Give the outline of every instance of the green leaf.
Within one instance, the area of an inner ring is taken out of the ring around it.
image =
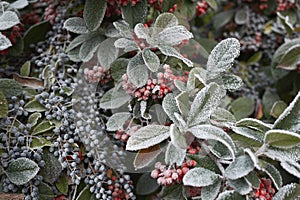
[[[262,171],[266,172],[270,178],[271,178],[274,185],[278,190],[282,185],[283,184],[281,175],[277,168],[275,167],[271,164],[265,161],[261,160],[260,159],[260,164],[262,168]]]
[[[233,190],[229,190],[231,191],[225,191],[219,194],[218,198],[215,200],[246,200],[246,198],[241,195]]]
[[[42,158],[45,162],[45,166],[48,166],[41,169],[40,173],[43,177],[43,180],[48,183],[52,184],[57,181],[62,171],[62,167],[60,161],[59,163],[58,158],[48,151],[44,150],[42,157]]]
[[[44,138],[40,138],[36,137],[38,138],[32,138],[32,140],[30,144],[30,147],[33,149],[37,149],[42,148],[48,146],[49,146],[49,147],[53,145],[52,142]]]
[[[300,143],[300,134],[295,133],[293,132],[282,130],[275,129],[267,132],[266,132],[264,140],[265,143],[268,144],[272,146],[286,148],[286,147],[290,148],[291,147],[298,146]]]
[[[214,16],[213,21],[213,25],[215,29],[219,29],[221,28],[229,22],[230,22],[233,17],[233,16],[235,12],[234,10],[228,10],[230,11],[225,11],[221,12]]]
[[[49,121],[45,121],[40,123],[33,129],[32,134],[33,135],[37,135],[51,130],[56,127],[52,125],[51,124]]]
[[[231,138],[223,129],[209,125],[199,125],[191,128],[189,130],[194,136],[200,139],[209,140],[215,140],[220,142],[226,146],[230,152],[232,156],[232,158],[235,158],[235,153],[234,153],[236,149],[235,145]]]
[[[300,90],[294,99],[290,104],[278,118],[275,122],[273,128],[276,129],[283,129],[296,132],[300,130],[300,122],[299,124],[300,118],[299,112],[300,108]]]
[[[60,192],[65,195],[69,194],[68,193],[68,182],[66,176],[62,175],[61,175],[59,179],[55,184],[55,185]]]
[[[0,90],[0,118],[4,118],[7,117],[8,111],[8,106],[6,98],[2,92]]]
[[[162,193],[162,198],[165,200],[187,200],[187,198],[185,198],[183,192],[184,194],[184,188],[182,184],[173,184],[175,185],[171,185],[168,187],[163,187],[162,191],[163,195]]]
[[[246,24],[248,20],[249,15],[248,10],[244,8],[245,9],[238,9],[235,14],[234,19],[236,24],[241,25]]]
[[[151,121],[156,122],[158,122],[158,124],[163,125],[167,122],[167,115],[164,111],[161,105],[159,104],[155,104],[150,107],[149,113],[152,117]]]
[[[173,124],[171,124],[170,129],[170,134],[171,142],[175,147],[180,148],[186,150],[188,145],[184,134],[180,132],[178,128]]]
[[[258,189],[260,186],[260,180],[255,171],[251,171],[245,178],[245,180],[251,184],[253,188]]]
[[[285,28],[285,30],[286,30],[288,34],[292,34],[294,32],[294,28],[292,22],[291,24],[289,16],[284,16],[279,12],[277,12],[277,15],[281,23]]]
[[[81,45],[79,53],[79,57],[82,61],[86,62],[90,60],[93,56],[99,46],[104,39],[104,37],[100,34],[96,35],[95,36],[87,40]]]
[[[115,40],[116,42],[116,38],[108,38],[102,42],[99,46],[97,52],[98,62],[99,60],[100,65],[106,68],[110,68],[110,65],[117,59],[119,52],[119,51],[114,45]]]
[[[297,162],[293,160],[282,160],[284,161],[280,162],[280,165],[288,172],[298,178],[300,178],[300,164]]]
[[[117,29],[122,37],[133,40],[134,38],[133,39],[132,29],[131,29],[129,24],[126,21],[123,20],[119,21],[113,22],[113,26]]]
[[[134,135],[131,136],[127,142],[126,149],[130,151],[134,151],[147,148],[154,145],[158,144],[169,137],[169,127],[160,125],[149,125],[144,127],[143,127],[137,131]]]
[[[276,193],[272,199],[273,200],[295,200],[299,198],[300,194],[300,185],[296,183],[291,183],[287,185],[286,185],[279,189],[280,190]]]
[[[181,92],[180,94],[175,97],[177,106],[180,111],[181,114],[186,117],[186,115],[187,117],[190,110],[189,93],[187,92]]]
[[[168,93],[164,98],[162,103],[162,107],[165,112],[168,116],[175,124],[179,126],[180,124],[180,123],[176,117],[175,117],[174,113],[180,113],[180,112],[176,104],[175,95],[171,93]]]
[[[8,38],[4,35],[1,33],[0,34],[0,51],[4,50],[12,46],[12,44]]]
[[[231,103],[231,109],[233,113],[237,120],[239,120],[246,117],[250,116],[254,111],[255,107],[255,103],[254,99],[253,99],[249,97],[240,97],[236,99]]]
[[[87,27],[90,31],[93,31],[99,28],[105,15],[106,10],[107,6],[107,2],[104,0],[86,0],[85,2],[83,14],[83,18],[85,23]]]
[[[170,0],[166,1],[162,1],[162,11],[167,12],[172,8],[174,4],[178,3],[178,0]]]
[[[0,82],[0,91],[4,94],[6,98],[10,98],[12,96],[17,96],[21,94],[23,90],[19,83],[14,80],[10,79],[2,79],[1,77]]]
[[[219,178],[216,182],[211,185],[204,187],[201,189],[201,200],[210,200],[214,199],[218,196],[221,186],[222,181]]]
[[[136,54],[129,62],[127,68],[127,73],[129,81],[137,87],[141,87],[145,85],[148,79],[149,75],[149,73],[146,65],[145,64],[141,54]]]
[[[123,6],[121,7],[122,15],[123,19],[133,28],[137,23],[144,22],[146,15],[147,17],[148,5],[146,0],[142,0],[139,2],[135,4],[137,5],[131,6],[129,3],[127,6]]]
[[[104,109],[112,109],[119,108],[130,100],[130,96],[119,86],[118,86],[116,87],[115,87],[106,92],[100,101],[100,107]]]
[[[24,42],[23,38],[17,38],[16,41],[16,43],[8,49],[9,55],[14,56],[21,56],[22,52],[23,54],[24,46]]]
[[[41,41],[44,41],[47,33],[51,28],[49,21],[43,21],[41,22],[31,26],[25,33],[23,38],[24,42],[24,48],[27,50],[31,49],[29,48],[30,44],[35,44]]]
[[[197,167],[190,170],[184,175],[183,180],[183,184],[186,185],[196,187],[203,187],[208,186],[213,184],[219,179],[219,175],[215,173],[214,172],[204,168],[201,168]]]
[[[135,170],[142,169],[151,166],[151,164],[155,159],[156,161],[157,156],[162,152],[160,146],[161,145],[154,145],[156,146],[152,146],[146,149],[142,149],[137,153],[133,163]]]
[[[155,24],[154,22],[154,27],[155,27],[157,32],[159,32],[166,28],[176,26],[178,25],[178,21],[175,15],[171,13],[165,12],[167,13],[163,13],[159,15],[156,19]]]
[[[29,112],[42,112],[48,110],[44,107],[45,106],[41,104],[35,99],[34,99],[30,101],[26,104],[25,103],[24,109]]]
[[[271,89],[266,89],[266,90],[263,96],[262,101],[263,109],[263,113],[265,117],[270,118],[271,115],[270,114],[271,109],[274,103],[278,100],[280,100],[280,98],[276,92],[274,91],[269,90]]]
[[[136,194],[139,195],[149,195],[153,193],[157,190],[158,190],[160,186],[158,185],[156,180],[151,177],[150,173],[143,173],[139,179],[138,178],[136,189]]]
[[[27,158],[17,158],[11,162],[6,170],[6,174],[9,179],[13,184],[20,185],[26,184],[28,182],[36,176],[39,170],[37,163]]]
[[[149,29],[145,27],[142,23],[137,23],[139,24],[136,24],[134,28],[134,32],[138,38],[145,39],[146,39],[147,42],[150,36],[149,33]]]
[[[233,64],[235,58],[239,56],[240,50],[240,44],[238,40],[234,38],[229,38],[224,40],[223,40],[219,43],[217,45],[212,51],[208,58],[207,65],[208,75],[210,80],[211,79],[216,78],[219,74],[224,72],[231,68]]]
[[[236,121],[236,126],[239,127],[245,127],[256,130],[261,132],[265,132],[271,129],[273,125],[265,123],[259,120],[252,118],[245,118],[243,119],[242,119],[237,122]]]
[[[216,1],[214,0],[207,0],[206,3],[207,1],[208,5],[216,11],[218,10],[218,6]]]
[[[270,112],[270,115],[274,117],[274,118],[278,118],[284,111],[287,107],[287,105],[284,101],[278,100],[280,101],[276,101],[273,105]]]
[[[293,160],[300,161],[300,147],[298,146],[290,148],[268,147],[263,154],[274,160],[279,160],[277,161],[286,160]]]
[[[249,65],[253,65],[259,62],[262,57],[263,53],[260,51],[256,53],[248,59],[247,63],[248,67]]]
[[[222,81],[224,88],[230,91],[234,91],[238,89],[243,86],[243,80],[239,77],[233,74],[230,74],[226,75],[226,74],[222,76]]]
[[[169,165],[176,164],[177,166],[181,166],[185,158],[186,154],[186,149],[179,148],[175,146],[171,143],[169,143],[165,154],[165,163]]]
[[[77,200],[91,200],[92,197],[92,193],[90,191],[89,186],[87,186],[82,190],[81,190],[76,199]]]
[[[70,18],[69,18],[64,22],[63,27],[65,29],[68,31],[72,32],[73,33],[81,34],[88,33],[89,31],[86,26],[84,21],[83,18],[77,17],[72,17]]]
[[[124,74],[126,74],[127,67],[129,60],[124,58],[120,58],[116,60],[112,63],[111,62],[110,69],[110,73],[113,79],[116,81],[120,80]]]
[[[82,34],[76,37],[71,41],[66,50],[66,52],[69,52],[79,46],[86,41],[99,35],[99,32],[89,32],[91,33],[83,34]]]
[[[179,26],[175,26],[166,28],[160,32],[159,32],[157,36],[156,35],[158,44],[165,45],[173,46],[178,45],[184,40],[188,40],[191,38],[193,38],[193,34],[187,30],[184,26],[178,25]]]
[[[247,155],[243,155],[238,157],[225,169],[225,171],[224,175],[228,178],[234,180],[241,178],[249,174],[254,168],[254,164],[251,158]]]
[[[248,146],[248,147],[252,146],[259,147],[263,144],[264,133],[263,133],[259,131],[255,130],[245,127],[232,127],[232,129],[235,134],[232,135],[232,138],[237,141],[244,143],[244,145]]]
[[[150,70],[153,72],[157,72],[160,66],[160,61],[158,56],[148,48],[145,48],[142,52],[142,56],[145,64],[148,68]]]
[[[225,96],[225,92],[224,91],[220,86],[215,83],[211,83],[208,85],[200,91],[198,92],[192,104],[187,118],[187,122],[189,126],[190,127],[194,126],[206,121],[214,111],[220,103],[221,99]]]
[[[130,39],[124,38],[120,38],[115,41],[114,46],[117,48],[124,48],[124,52],[127,52],[136,51],[140,49],[136,42]]]
[[[49,185],[42,182],[38,187],[39,195],[39,199],[42,200],[47,200],[52,199],[56,196],[53,191],[51,187]]]
[[[236,180],[230,180],[229,178],[228,182],[230,187],[231,187],[237,192],[242,195],[245,195],[251,192],[252,190],[251,184],[246,181],[245,178],[241,178]]]
[[[20,23],[18,16],[15,12],[10,11],[6,11],[1,15],[0,16],[0,31],[9,29],[10,28],[14,26],[19,23]]]
[[[128,120],[131,115],[130,113],[126,112],[118,112],[120,113],[116,113],[111,116],[106,124],[107,130],[108,131],[116,131],[121,128],[123,127],[124,123]]]
[[[159,45],[158,47],[159,49],[164,55],[174,57],[179,59],[183,61],[187,66],[192,67],[193,67],[193,62],[188,59],[183,57],[175,48],[169,46],[163,45]]]
[[[20,75],[23,76],[29,76],[30,72],[31,65],[31,61],[26,61],[22,66],[20,70]]]

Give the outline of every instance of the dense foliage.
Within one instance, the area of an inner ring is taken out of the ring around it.
[[[192,199],[213,200],[238,199],[293,200],[300,198],[300,46],[300,3],[296,0],[242,0],[238,1],[214,0],[43,0],[36,1],[18,0],[14,1],[0,1],[0,172],[0,195],[9,199],[53,199],[57,200],[108,199],[116,200],[129,199],[154,199],[179,200]]]

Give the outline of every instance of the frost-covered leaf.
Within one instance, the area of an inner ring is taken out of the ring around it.
[[[282,185],[283,184],[281,175],[277,168],[275,167],[271,164],[265,161],[261,160],[260,159],[260,163],[262,170],[263,171],[268,174],[268,175],[272,180],[273,183],[278,190]]]
[[[236,149],[235,145],[231,138],[223,129],[209,125],[199,125],[191,128],[189,130],[194,136],[200,139],[209,140],[207,139],[215,140],[220,142],[226,146],[230,152],[233,158],[235,158],[235,153],[234,153]]]
[[[274,118],[278,118],[284,111],[287,107],[287,105],[284,101],[278,100],[280,101],[276,101],[273,105],[270,112],[270,115],[274,117]]]
[[[260,170],[261,169],[260,166],[258,158],[257,154],[256,156],[255,154],[251,149],[247,148],[243,150],[245,151],[244,152],[248,154],[248,155],[251,159],[254,165],[254,167]]]
[[[296,177],[300,178],[300,164],[297,162],[293,160],[284,160],[280,162],[280,165],[288,172]]]
[[[34,99],[30,101],[26,104],[25,103],[24,110],[25,110],[29,112],[42,112],[47,110],[44,105],[40,104],[36,99]]]
[[[175,81],[174,79],[174,84],[177,89],[182,92],[187,91],[187,89],[186,85],[183,81],[176,79]]]
[[[249,173],[245,178],[245,179],[248,183],[252,185],[253,188],[258,189],[260,186],[260,180],[255,171],[253,171]]]
[[[207,139],[208,144],[208,148],[212,154],[216,156],[218,158],[222,160],[232,160],[233,158],[229,149],[222,143],[218,141],[209,139],[208,141]]]
[[[186,115],[187,117],[190,110],[189,93],[187,92],[182,92],[178,95],[177,95],[175,99],[176,99],[177,106],[179,109],[182,115],[186,117]]]
[[[247,155],[243,155],[238,157],[225,169],[225,171],[224,175],[228,178],[234,180],[238,179],[245,176],[251,172],[254,168],[254,163],[251,158]]]
[[[147,81],[149,76],[149,72],[146,65],[145,64],[141,54],[136,54],[129,62],[127,68],[127,73],[129,81],[137,87],[141,87],[145,85]]]
[[[259,145],[258,143],[259,147],[262,143],[263,144],[264,133],[259,131],[255,130],[245,127],[232,127],[232,130],[237,134],[247,138],[251,140],[255,140],[252,142],[257,143],[258,141]]]
[[[224,126],[230,126],[231,123],[235,123],[236,121],[236,120],[233,114],[226,110],[227,109],[221,108],[217,108],[211,115],[210,120],[211,118],[212,123],[216,123],[221,125]]]
[[[42,116],[42,114],[37,112],[33,113],[29,116],[29,117],[27,121],[27,123],[31,124],[32,127],[36,125],[38,121]]]
[[[148,68],[150,70],[153,72],[157,72],[158,68],[159,70],[160,65],[160,61],[158,56],[148,48],[145,48],[142,52],[142,56],[145,64]]]
[[[92,39],[92,38],[97,36],[98,35],[100,34],[97,32],[89,32],[91,33],[83,34],[82,34],[74,38],[69,44],[66,50],[66,52],[69,52],[77,47],[80,47],[81,44],[88,40]]]
[[[68,31],[79,34],[88,33],[89,31],[86,26],[84,21],[83,18],[77,17],[70,17],[72,18],[68,18],[64,23],[63,28],[64,28]]]
[[[133,151],[134,151],[147,148],[154,145],[158,144],[169,137],[169,127],[160,125],[150,125],[143,127],[140,129],[133,135],[128,139],[126,147],[126,150]]]
[[[241,179],[233,180],[228,179],[228,182],[231,187],[237,192],[242,195],[245,195],[251,192],[252,191],[252,187],[251,184],[246,181],[245,178],[239,178]]]
[[[110,66],[118,57],[119,49],[118,49],[114,46],[114,42],[117,40],[114,38],[108,38],[102,42],[99,46],[97,52],[97,54],[98,60],[101,66],[106,68],[110,68]]]
[[[287,160],[292,159],[290,160],[300,161],[300,146],[294,146],[296,147],[288,148],[284,148],[273,147],[269,147],[265,150],[264,155],[265,155],[274,160],[278,160],[279,161],[283,159]]]
[[[292,34],[294,32],[294,28],[292,22],[291,24],[290,18],[289,16],[285,16],[280,13],[282,12],[277,12],[277,15],[279,20],[284,27],[288,34]]]
[[[16,0],[16,1],[10,4],[10,6],[16,9],[22,9],[29,5],[29,4],[28,0]]]
[[[98,34],[86,41],[81,45],[79,53],[79,57],[82,61],[86,62],[90,60],[93,56],[99,46],[104,39],[104,37],[102,35]]]
[[[299,199],[300,195],[300,185],[296,183],[291,183],[289,184],[284,186],[280,188],[278,192],[273,196],[272,200],[295,200]]]
[[[165,160],[166,164],[171,165],[175,163],[178,165],[176,166],[181,166],[185,158],[186,154],[186,149],[179,148],[175,146],[170,142],[166,150],[165,156]]]
[[[0,17],[0,31],[9,29],[10,28],[19,23],[20,23],[19,19],[16,13],[12,11],[5,11]]]
[[[268,124],[262,121],[252,118],[246,118],[242,119],[237,122],[236,121],[236,126],[239,127],[247,127],[252,129],[257,130],[261,132],[265,132],[271,129],[272,127],[272,125],[270,124]]]
[[[4,118],[7,117],[8,111],[8,104],[6,98],[2,92],[0,90],[0,118]]]
[[[231,103],[231,109],[233,113],[237,120],[239,120],[246,117],[250,116],[254,111],[255,109],[255,102],[253,98],[247,97],[240,97],[236,99]]]
[[[292,46],[290,49],[287,50],[287,51],[283,56],[278,64],[277,68],[281,68],[287,70],[295,70],[297,69],[297,65],[300,61],[300,44]]]
[[[39,168],[38,164],[31,160],[27,158],[17,158],[9,164],[7,169],[6,170],[6,174],[10,181],[15,184],[17,185],[21,185],[25,184],[35,177],[37,174],[39,170]]]
[[[278,130],[274,129],[267,132],[266,132],[264,140],[265,143],[276,147],[284,147],[282,148],[289,147],[298,146],[300,143],[300,134],[295,133],[293,132],[282,130]]]
[[[247,22],[249,13],[247,11],[249,10],[245,9],[238,9],[236,13],[235,14],[234,19],[236,23],[236,24],[241,25],[246,23]]]
[[[95,30],[99,27],[102,22],[103,18],[104,18],[107,6],[107,2],[104,0],[86,0],[84,5],[83,18],[87,27],[90,31],[94,31]]]
[[[166,28],[157,35],[158,44],[173,46],[180,44],[183,40],[187,40],[191,38],[193,38],[193,34],[187,30],[184,26],[173,26],[175,27],[170,27]]]
[[[235,58],[239,56],[240,50],[240,44],[238,40],[233,38],[227,38],[229,39],[222,40],[212,51],[208,58],[207,66],[208,74],[210,79],[217,77],[220,73],[227,71],[231,67],[233,63]]]
[[[131,114],[127,112],[118,112],[120,113],[116,113],[111,116],[106,124],[107,130],[110,131],[116,131],[121,128],[122,128],[125,122],[127,121]]]
[[[200,168],[198,167],[190,170],[184,175],[183,180],[183,184],[185,185],[197,187],[203,187],[208,186],[213,184],[219,179],[219,175],[215,173],[214,172],[204,168]]]
[[[8,38],[4,35],[1,33],[0,34],[0,51],[4,50],[12,46],[12,44]]]
[[[125,6],[121,6],[122,16],[123,19],[133,28],[136,24],[144,21],[147,15],[148,9],[148,4],[146,0],[142,0],[138,2],[133,6],[130,4],[129,4]]]
[[[300,130],[300,117],[299,113],[300,107],[300,90],[297,95],[294,99],[290,104],[278,118],[275,122],[273,128],[278,129],[283,129],[296,132]]]
[[[121,39],[117,39],[114,44],[116,48],[124,48],[124,52],[129,52],[134,51],[139,49],[139,47],[136,42],[135,42],[132,40],[130,40],[126,38],[119,38]]]
[[[179,59],[183,61],[187,66],[192,67],[193,67],[193,62],[188,59],[183,57],[175,48],[169,46],[163,45],[159,45],[158,47],[159,49],[164,55],[174,57]]]
[[[233,74],[228,74],[230,75],[223,75],[222,77],[222,81],[224,88],[230,91],[234,91],[240,88],[243,84],[243,80],[239,77]]]
[[[164,13],[163,13],[159,15],[156,19],[156,20],[154,24],[155,29],[156,27],[157,32],[162,31],[163,29],[171,27],[176,26],[178,25],[178,21],[175,15],[171,13],[166,13],[168,12]]]
[[[33,129],[32,134],[33,135],[37,135],[48,131],[53,129],[54,128],[56,127],[49,122],[51,121],[45,121],[40,123]]]
[[[146,167],[150,165],[157,157],[161,152],[161,150],[160,145],[154,145],[156,146],[152,146],[146,149],[142,149],[137,153],[133,164],[134,164],[134,167],[137,171],[137,169],[141,169]]]
[[[146,28],[142,23],[138,23],[134,28],[134,32],[138,38],[144,39],[148,40],[147,39],[149,36],[149,29]]]
[[[233,17],[233,16],[236,11],[232,9],[226,11],[220,12],[214,16],[213,21],[213,25],[215,29],[219,29],[221,28],[229,22],[230,22]]]
[[[30,148],[34,149],[38,149],[40,148],[53,146],[52,142],[48,140],[45,138],[34,137],[36,138],[32,138],[32,140],[30,144]]]
[[[224,91],[221,87],[214,83],[211,83],[204,88],[200,91],[198,93],[193,101],[192,105],[187,118],[187,122],[190,127],[191,127],[206,121],[214,111],[218,105],[219,105],[221,100],[224,96],[225,95]]]
[[[115,80],[113,81],[117,81],[121,79],[124,74],[126,74],[127,67],[129,60],[125,58],[119,58],[116,60],[112,63],[111,62],[110,69],[110,73],[112,77]]]
[[[214,199],[218,196],[222,181],[219,178],[216,182],[211,185],[204,187],[201,189],[201,199],[204,200],[210,200]]]
[[[122,20],[121,21],[113,22],[114,27],[118,30],[122,37],[128,38],[129,39],[133,39],[132,31],[129,25],[126,21]]]
[[[57,181],[62,171],[62,166],[57,157],[54,156],[53,153],[52,153],[48,151],[44,151],[42,157],[42,158],[45,162],[45,166],[48,166],[41,169],[40,173],[43,177],[43,180],[48,183],[52,184]]]
[[[104,109],[115,109],[120,107],[129,101],[130,97],[124,90],[119,87],[121,86],[116,86],[118,87],[113,88],[106,92],[102,98],[101,97],[100,103],[100,107]]]
[[[246,200],[246,198],[233,190],[229,190],[231,191],[225,191],[219,194],[218,198],[215,200]]]
[[[163,109],[168,116],[175,124],[179,126],[180,124],[180,123],[175,116],[174,113],[180,113],[180,112],[177,106],[175,98],[176,96],[174,94],[170,93],[168,94],[167,94],[163,100],[162,105]]]
[[[173,124],[171,124],[170,129],[170,136],[171,142],[175,147],[180,148],[186,150],[186,149],[188,145],[184,134],[180,132],[178,128]]]
[[[187,89],[190,91],[194,90],[198,85],[197,82],[201,82],[199,83],[205,85],[206,83],[206,70],[202,69],[204,68],[195,67],[189,72],[187,84]],[[197,76],[198,75],[200,76]]]

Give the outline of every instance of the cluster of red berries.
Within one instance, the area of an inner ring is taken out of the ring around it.
[[[194,140],[187,148],[187,152],[191,154],[195,154],[199,152],[200,152],[201,148],[200,150],[200,145],[198,141],[196,140]]]
[[[192,197],[197,197],[201,196],[201,189],[203,188],[199,187],[189,187],[189,196]]]
[[[140,127],[138,126],[131,126],[129,130],[125,130],[123,129],[117,130],[115,134],[114,133],[114,138],[117,140],[119,140],[123,142],[127,142],[130,136],[134,134]]]
[[[262,10],[266,10],[268,7],[268,0],[260,0],[259,9]]]
[[[35,11],[32,11],[28,13],[25,13],[22,17],[24,24],[28,25],[32,25],[36,24],[40,22],[40,16],[38,14],[37,15]]]
[[[99,84],[103,85],[107,83],[111,80],[111,76],[109,70],[100,66],[94,66],[91,70],[86,68],[84,71],[84,75],[86,80],[90,83],[101,83]]]
[[[155,8],[155,9],[161,12],[162,12],[162,8],[163,0],[149,0],[150,7],[151,6]],[[174,4],[169,10],[169,12],[173,13],[177,8],[177,4]]]
[[[108,0],[107,5],[107,7],[105,15],[107,17],[116,16],[121,15],[121,10],[118,5],[116,1],[114,0]]]
[[[8,31],[2,32],[2,34],[7,36],[11,42],[13,44],[14,44],[18,41],[16,40],[21,37],[24,32],[25,31],[24,26],[23,24],[18,24],[14,26]],[[8,49],[3,49],[5,50],[0,51],[0,55],[7,55],[8,53]]]
[[[279,12],[287,10],[291,8],[296,8],[296,0],[293,4],[290,0],[277,0],[277,11],[279,11]]]
[[[207,2],[205,1],[207,0],[201,0],[203,1],[198,1],[196,7],[196,11],[195,15],[197,16],[201,16],[205,14],[209,8],[209,6]]]
[[[151,177],[155,179],[157,179],[157,183],[160,185],[169,186],[167,185],[172,185],[176,183],[182,183],[183,176],[191,169],[195,167],[197,163],[196,162],[195,160],[188,160],[181,165],[182,166],[171,167],[164,165],[159,162],[158,161],[155,165],[155,169],[151,172]]]
[[[275,194],[275,190],[272,186],[272,181],[270,179],[262,178],[260,183],[260,187],[255,191],[254,195],[256,199],[261,200],[271,200],[274,194]]]
[[[115,200],[127,200],[132,199],[133,195],[133,194],[131,191],[133,187],[133,183],[130,179],[129,181],[129,176],[126,176],[126,175],[119,178],[115,177],[117,176],[112,176],[111,179],[113,182],[112,184],[108,186],[108,188],[111,192],[112,190],[112,199]]]
[[[140,0],[117,0],[118,4],[121,6],[125,6],[129,4],[130,2],[132,6],[136,5],[139,1],[140,3]]]

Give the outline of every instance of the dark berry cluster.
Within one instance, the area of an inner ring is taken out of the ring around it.
[[[121,10],[118,5],[116,1],[114,0],[109,0],[107,4],[107,7],[105,15],[106,17],[117,16],[121,15]]]
[[[209,6],[207,2],[205,1],[207,0],[201,0],[203,1],[198,1],[196,7],[196,11],[195,15],[197,16],[201,16],[205,14],[209,8]]]
[[[140,0],[117,0],[117,3],[121,6],[127,6],[130,2],[131,6],[132,6],[136,5],[139,1],[140,3]]]
[[[109,71],[110,70],[100,66],[94,66],[93,69],[88,69],[86,68],[84,72],[85,79],[90,83],[100,83],[102,85],[106,84],[111,80],[111,76]]]
[[[201,148],[200,150],[200,145],[198,141],[196,140],[194,140],[189,146],[188,144],[187,151],[187,152],[191,154],[195,154],[199,152],[200,152]]]
[[[293,1],[287,0],[277,0],[277,11],[282,12],[280,11],[285,11],[291,8],[296,8],[297,4],[297,1],[291,2]]]
[[[161,164],[163,163],[158,162],[155,164],[155,168],[151,173],[151,177],[155,179],[157,179],[157,183],[160,185],[169,186],[167,185],[172,185],[176,183],[182,183],[183,176],[191,169],[197,165],[196,161],[192,160],[188,160],[185,162],[180,166],[168,166]]]
[[[272,181],[270,179],[262,178],[260,182],[260,186],[255,192],[254,197],[258,200],[272,200],[273,195],[275,194],[275,190],[272,186]]]

